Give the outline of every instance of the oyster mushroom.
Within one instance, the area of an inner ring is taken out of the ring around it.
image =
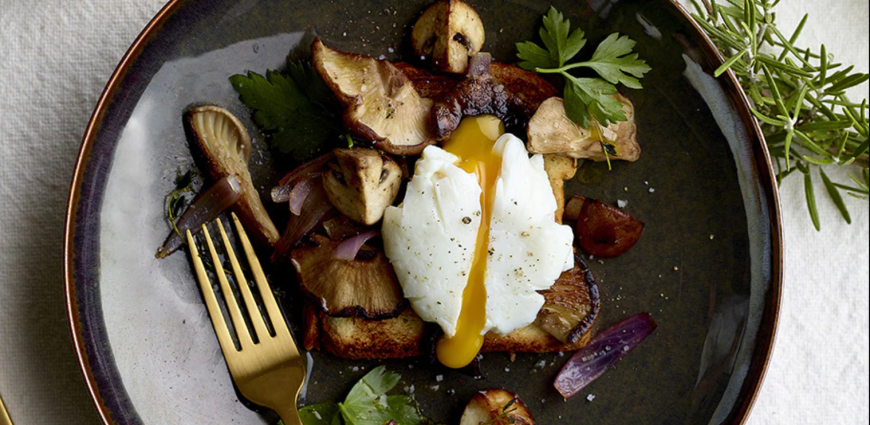
[[[536,325],[563,343],[569,345],[573,345],[580,341],[590,330],[596,319],[600,309],[600,301],[599,292],[593,276],[587,265],[579,256],[575,255],[575,265],[572,269],[562,273],[551,288],[540,292],[545,298],[545,303],[539,312],[535,321]]]
[[[351,149],[334,149],[335,159],[324,166],[322,174],[323,185],[330,201],[340,212],[352,220],[365,225],[372,225],[380,221],[386,208],[391,205],[397,196],[402,178],[402,170],[396,162],[372,149],[355,148]]]
[[[393,268],[382,251],[370,248],[362,250],[353,261],[348,261],[335,258],[335,252],[341,243],[332,241],[321,234],[312,237],[317,246],[297,249],[291,253],[291,261],[297,272],[298,281],[302,287],[328,315],[338,317],[360,317],[373,320],[394,317],[401,313],[405,305],[405,301]]]
[[[431,58],[436,68],[446,72],[462,74],[466,72],[470,58],[480,51],[485,41],[485,32],[483,23],[476,11],[469,5],[459,0],[441,0],[428,7],[415,24],[412,31],[412,43],[417,56]]]
[[[217,181],[231,175],[235,175],[241,187],[241,197],[233,208],[248,229],[256,229],[255,235],[271,244],[276,243],[281,236],[269,216],[252,181],[248,166],[251,153],[251,140],[247,131],[238,119],[226,109],[214,106],[201,106],[186,112],[186,121],[195,141],[203,155],[211,178]]]
[[[534,425],[535,421],[530,411],[517,395],[502,389],[492,389],[477,393],[468,404],[460,420],[460,425]]]
[[[563,99],[553,97],[543,102],[529,122],[528,131],[528,148],[531,153],[557,153],[580,159],[590,159],[596,161],[606,161],[605,155],[598,137],[595,131],[585,129],[575,124],[566,114]],[[608,152],[611,160],[617,159],[633,162],[639,159],[641,150],[636,138],[636,126],[634,120],[634,105],[625,97],[619,94],[614,97],[622,103],[627,119],[604,128],[603,138],[615,147],[615,152]]]
[[[557,205],[557,209],[555,213],[555,218],[556,222],[561,224],[565,207],[564,182],[574,177],[577,169],[577,164],[576,159],[559,154],[544,154],[544,168],[549,180]]]
[[[344,119],[346,126],[357,135],[371,141],[379,148],[389,153],[399,155],[417,155],[428,145],[436,143],[428,128],[428,117],[433,101],[420,96],[406,75],[388,61],[379,61],[370,57],[337,51],[324,45],[318,38],[312,46],[313,63],[318,73],[338,98],[345,108]]]

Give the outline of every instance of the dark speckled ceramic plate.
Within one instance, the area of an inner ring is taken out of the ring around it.
[[[488,378],[477,381],[419,360],[385,362],[404,375],[403,388],[413,391],[427,415],[454,424],[474,391],[498,386],[520,393],[542,424],[701,424],[742,423],[760,386],[773,341],[781,289],[782,249],[777,198],[767,154],[743,97],[730,76],[716,80],[709,75],[721,60],[680,8],[667,0],[555,0],[554,4],[597,41],[616,30],[638,41],[637,51],[654,69],[644,80],[645,90],[625,92],[635,103],[643,159],[633,164],[616,163],[610,173],[603,164],[585,164],[567,190],[613,202],[627,200],[627,211],[646,222],[646,233],[635,248],[618,259],[589,262],[600,283],[603,300],[599,328],[636,312],[650,311],[659,323],[658,331],[635,352],[574,399],[564,403],[550,384],[566,358],[555,355],[487,355],[483,367]],[[253,128],[226,77],[247,70],[260,72],[282,66],[286,57],[317,34],[340,49],[395,59],[407,51],[409,28],[428,0],[384,1],[172,0],[139,37],[113,75],[87,130],[72,185],[66,231],[66,285],[70,322],[82,369],[98,410],[106,424],[257,424],[273,422],[274,417],[249,410],[236,396],[184,254],[158,262],[152,255],[167,231],[162,212],[163,199],[178,172],[192,166],[180,115],[191,103],[206,102],[227,106]],[[550,0],[472,1],[487,26],[487,49],[497,60],[514,61],[514,42],[533,38]],[[313,352],[311,378],[302,403],[337,400],[367,370],[380,362],[349,362]],[[266,189],[281,171],[267,154],[255,155],[257,182]],[[298,324],[293,291],[287,288],[284,300],[292,323]]]

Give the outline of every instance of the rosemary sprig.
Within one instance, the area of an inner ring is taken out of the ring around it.
[[[714,73],[718,77],[729,69],[733,71],[753,104],[753,113],[761,125],[777,170],[778,183],[796,169],[804,176],[806,201],[809,213],[817,230],[821,228],[813,186],[815,174],[819,175],[831,199],[847,223],[852,222],[841,192],[865,200],[870,198],[868,168],[868,105],[866,97],[860,104],[849,101],[845,91],[868,81],[868,74],[853,72],[854,67],[834,62],[834,57],[822,43],[817,53],[810,48],[798,47],[796,43],[808,19],[806,14],[789,38],[776,27],[774,8],[781,0],[724,0],[723,4],[712,0],[702,0],[704,6],[692,0],[697,12],[693,16],[728,59]],[[854,185],[833,182],[823,170],[834,166],[861,167],[859,176],[849,174]]]

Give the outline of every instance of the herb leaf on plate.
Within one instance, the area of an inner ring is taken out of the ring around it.
[[[299,410],[303,425],[382,425],[391,420],[398,425],[418,425],[426,420],[420,413],[416,403],[411,397],[400,395],[387,395],[400,381],[401,375],[387,370],[382,366],[373,370],[363,377],[350,391],[344,402],[340,403],[326,403],[307,406]]]
[[[339,408],[347,424],[357,425],[382,425],[390,420],[394,421],[399,425],[417,425],[423,420],[412,398],[405,396],[389,396],[385,394],[396,386],[401,378],[399,374],[388,371],[382,366],[373,370],[360,380],[351,390],[344,403],[339,403]]]
[[[309,63],[304,61],[297,61],[288,63],[288,70],[286,74],[275,71],[267,71],[265,76],[250,71],[245,75],[233,75],[229,79],[233,87],[239,94],[242,102],[254,110],[253,120],[269,137],[271,145],[283,153],[306,159],[318,151],[326,141],[338,138],[342,132],[339,117],[336,113],[335,100],[331,92]]]
[[[578,28],[570,32],[570,20],[564,18],[563,14],[552,7],[543,19],[543,26],[539,32],[544,47],[530,41],[517,43],[518,57],[523,61],[519,64],[522,68],[544,74],[559,74],[566,79],[563,96],[568,117],[579,126],[588,129],[598,124],[606,126],[627,119],[623,110],[623,105],[613,97],[617,92],[616,84],[622,84],[629,88],[638,89],[642,88],[639,79],[652,69],[632,50],[637,43],[626,36],[613,33],[598,45],[591,58],[587,61],[566,64],[578,54],[587,43],[584,32]],[[568,72],[580,68],[584,68],[594,71],[599,77],[577,77]]]
[[[340,412],[337,403],[321,403],[323,404],[310,405],[299,409],[300,417],[304,425],[342,425],[341,413]]]

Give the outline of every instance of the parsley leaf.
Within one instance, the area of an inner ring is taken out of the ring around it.
[[[590,60],[567,64],[587,43],[584,32],[580,29],[570,30],[570,22],[552,6],[543,20],[543,26],[539,32],[544,48],[530,41],[517,43],[518,56],[522,68],[544,74],[561,74],[566,80],[563,96],[567,115],[573,122],[586,129],[599,124],[606,126],[627,119],[621,103],[613,97],[617,94],[616,84],[622,84],[629,88],[642,89],[639,79],[652,69],[643,60],[639,59],[638,54],[631,52],[637,43],[626,36],[613,33],[598,45]],[[594,70],[601,78],[579,78],[568,72],[579,67]]]
[[[613,84],[621,83],[630,88],[638,89],[643,88],[637,79],[652,69],[642,60],[638,59],[638,53],[630,53],[637,43],[626,36],[619,37],[619,33],[613,33],[600,43],[590,61],[585,63],[588,67],[593,69],[606,80]],[[626,73],[630,74],[638,78],[629,77]]]
[[[322,404],[310,405],[299,409],[300,417],[304,425],[342,425],[342,421],[341,414],[337,403],[322,403]]]
[[[338,137],[341,133],[341,127],[335,112],[335,100],[330,90],[308,62],[298,61],[289,63],[286,75],[276,71],[267,71],[265,76],[249,71],[246,75],[233,75],[229,79],[234,89],[239,93],[241,102],[254,109],[253,121],[270,136],[270,143],[281,152],[292,155],[302,160],[312,157],[327,140]]]
[[[519,50],[518,57],[524,61],[519,65],[528,70],[539,68],[561,67],[578,53],[586,45],[585,33],[579,28],[569,35],[570,29],[570,20],[565,20],[563,14],[551,6],[550,10],[543,20],[544,24],[539,33],[546,49],[530,41],[516,44]]]
[[[399,374],[388,371],[382,366],[373,370],[352,388],[344,403],[339,403],[339,408],[347,424],[356,425],[382,425],[391,420],[395,421],[397,425],[418,425],[423,419],[420,415],[413,400],[406,396],[387,396],[385,393],[393,389],[398,383],[401,378]]]
[[[308,406],[300,409],[300,416],[304,425],[382,425],[392,420],[398,425],[417,425],[426,420],[420,413],[415,402],[411,397],[400,395],[385,395],[397,385],[401,378],[399,374],[388,371],[382,366],[373,370],[363,377],[351,390],[343,403],[327,403]]]

